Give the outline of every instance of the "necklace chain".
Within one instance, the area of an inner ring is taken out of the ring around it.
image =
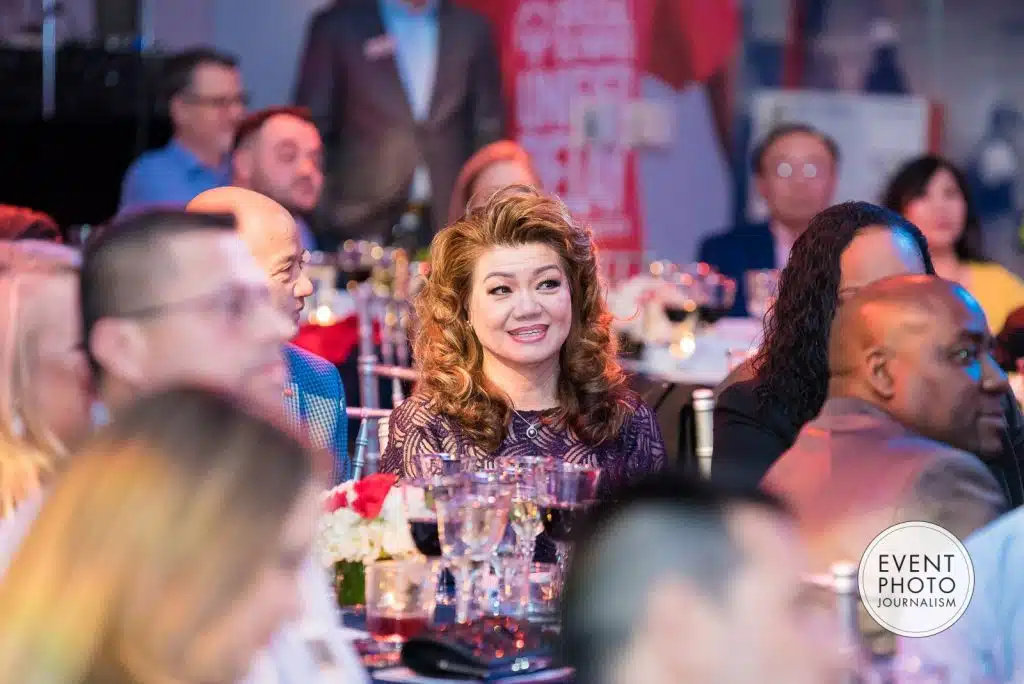
[[[516,409],[513,406],[512,409],[516,416],[520,418],[527,426],[526,434],[528,438],[533,439],[538,435],[539,431],[537,426],[537,422],[532,423],[528,420]]]

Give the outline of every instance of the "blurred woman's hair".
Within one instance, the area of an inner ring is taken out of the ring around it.
[[[926,196],[928,186],[935,174],[942,170],[948,170],[953,177],[964,199],[966,210],[963,230],[954,245],[954,253],[960,261],[986,261],[982,253],[982,226],[965,175],[957,166],[945,158],[934,155],[924,155],[910,160],[900,167],[889,180],[884,193],[882,202],[885,207],[902,215],[911,201]]]
[[[49,287],[55,279],[73,279],[77,277],[79,260],[76,250],[60,245],[28,242],[0,243],[0,519],[7,516],[23,501],[34,493],[67,453],[67,448],[42,415],[34,398],[42,389],[37,382],[40,363],[40,340],[46,332],[40,312],[43,305],[40,300],[50,292]]]
[[[482,206],[488,198],[476,196],[478,189],[474,187],[481,174],[491,165],[501,162],[513,162],[525,169],[534,180],[534,185],[539,184],[539,178],[528,153],[516,142],[509,140],[500,140],[485,146],[476,152],[463,166],[455,182],[448,217],[448,223],[453,223],[469,212],[475,206]]]
[[[195,638],[224,618],[274,555],[284,524],[306,487],[316,482],[314,462],[300,441],[242,403],[223,394],[196,388],[177,388],[140,399],[94,437],[56,480],[0,586],[0,682],[69,684],[106,681],[100,673],[119,673],[125,681],[140,683],[171,681],[166,667],[186,664]]]
[[[873,226],[883,226],[892,231],[899,231],[913,239],[919,249],[927,274],[935,273],[926,241],[920,230],[894,212],[866,202],[849,202],[829,207],[814,217],[806,230],[795,242],[787,264],[781,275],[776,301],[764,323],[764,342],[752,362],[759,381],[757,391],[760,404],[772,407],[797,427],[816,417],[825,401],[829,377],[828,354],[830,329],[839,301],[842,253],[863,229]]]
[[[426,395],[435,411],[455,419],[475,443],[485,450],[495,450],[503,439],[512,409],[506,394],[487,380],[483,370],[483,349],[468,320],[468,305],[476,263],[486,251],[500,246],[546,245],[558,255],[567,278],[572,304],[572,324],[560,354],[557,423],[563,424],[587,444],[594,445],[616,437],[631,410],[625,398],[625,377],[616,359],[616,345],[610,331],[611,316],[606,307],[597,268],[596,250],[589,230],[579,226],[561,201],[524,186],[512,186],[496,192],[484,205],[438,233],[431,244],[432,271],[415,304],[419,322],[414,349],[422,371],[417,389]]]

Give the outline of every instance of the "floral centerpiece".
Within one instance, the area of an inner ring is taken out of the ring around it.
[[[319,555],[326,568],[333,568],[339,604],[345,606],[362,604],[365,599],[364,566],[379,560],[398,559],[417,554],[403,506],[401,489],[395,486],[397,479],[394,475],[375,474],[357,481],[344,482],[323,495],[324,514],[320,518],[317,539]]]

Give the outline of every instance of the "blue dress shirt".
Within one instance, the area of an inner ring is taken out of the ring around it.
[[[395,46],[394,60],[415,121],[425,121],[429,115],[436,78],[439,36],[437,0],[429,0],[423,8],[414,9],[402,0],[380,0],[381,17],[386,31],[393,38]],[[427,200],[431,195],[429,173],[424,165],[415,170],[410,198],[413,202]]]
[[[146,152],[134,161],[127,171],[123,180],[119,213],[136,210],[147,206],[160,204],[185,205],[201,193],[213,188],[230,185],[230,164],[227,159],[219,168],[208,168],[192,153],[173,139],[166,147]]]

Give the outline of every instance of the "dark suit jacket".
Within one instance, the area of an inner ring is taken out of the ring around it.
[[[737,292],[731,316],[747,316],[745,272],[753,270],[776,269],[775,241],[767,223],[747,225],[739,226],[725,232],[705,237],[700,246],[698,260],[712,266],[721,273],[737,281]]]
[[[437,72],[428,119],[419,123],[414,119],[384,27],[377,0],[342,0],[315,15],[308,30],[294,101],[310,109],[323,134],[327,151],[327,182],[324,201],[328,224],[336,239],[363,238],[388,241],[396,211],[406,203],[414,170],[424,161],[429,169],[434,206],[446,211],[460,166],[479,148],[500,138],[504,130],[500,68],[489,25],[482,17],[447,0],[441,0],[438,11],[439,35]]]
[[[826,402],[819,417],[804,426],[792,447],[771,467],[761,484],[766,489],[784,498],[792,507],[809,550],[812,572],[825,573],[833,563],[847,561],[858,562],[873,539],[890,526],[907,521],[923,521],[937,524],[963,539],[1005,511],[1004,497],[994,477],[975,456],[914,434],[882,410],[856,398],[833,398]],[[861,620],[861,626],[876,652],[892,652],[893,638],[864,615]]]
[[[754,487],[765,475],[782,454],[794,444],[801,427],[793,424],[790,420],[772,407],[762,405],[757,396],[758,381],[756,377],[735,382],[721,390],[717,396],[713,422],[714,450],[711,475],[712,481]],[[985,464],[998,482],[1008,502],[1014,507],[1024,504],[1024,468],[1019,459],[1024,453],[1024,418],[1011,394],[1007,394],[1003,403],[1008,426],[1003,452],[993,458],[986,459]]]

